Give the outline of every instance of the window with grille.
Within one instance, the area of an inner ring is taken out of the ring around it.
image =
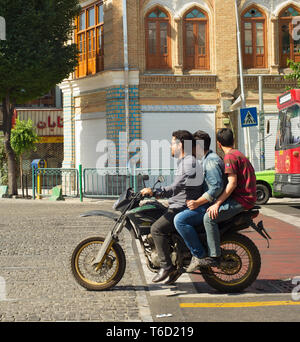
[[[290,59],[296,62],[300,62],[300,39],[296,39],[299,37],[298,34],[293,34],[295,29],[298,24],[299,26],[299,21],[293,20],[296,17],[300,17],[300,9],[293,6],[289,6],[281,11],[279,18],[279,36],[280,42],[279,40],[280,58],[280,66],[284,68],[287,67],[287,60]]]
[[[251,9],[246,10],[242,16],[243,34],[243,50],[244,68],[263,68],[267,67],[266,48],[266,22],[265,15],[258,9],[254,7],[249,8]]]
[[[171,69],[171,51],[170,28],[170,19],[168,14],[162,8],[157,8],[147,13],[145,20],[146,44],[146,59],[147,69]]]
[[[209,49],[208,26],[208,19],[206,13],[199,9],[193,8],[184,16],[183,25],[183,32],[184,68],[185,70],[198,69],[202,69],[206,70],[209,69]]]
[[[82,77],[87,75],[94,74],[100,71],[104,70],[104,36],[103,27],[104,23],[103,6],[102,2],[98,2],[84,9],[77,18],[76,37],[76,41],[79,52],[79,61],[76,73],[76,77]]]

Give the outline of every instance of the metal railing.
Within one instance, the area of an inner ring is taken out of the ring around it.
[[[149,180],[144,182],[147,187],[152,187],[159,175],[163,175],[165,178],[164,186],[172,183],[174,176],[174,170],[168,169],[143,169],[135,168],[137,169],[119,168],[103,168],[99,169],[91,168],[83,169],[83,197],[109,198],[113,198],[117,197],[129,187],[132,187],[136,192],[144,187],[144,183],[140,175],[149,175]]]
[[[78,197],[79,193],[78,178],[78,170],[74,168],[67,169],[65,168],[32,168],[32,179],[33,199],[41,197],[49,197],[52,193],[52,189],[57,186],[61,186],[62,190],[62,197]]]
[[[83,197],[90,198],[116,198],[129,187],[133,188],[135,192],[140,190],[145,187],[152,187],[156,181],[159,175],[163,175],[165,179],[163,186],[169,185],[173,182],[174,174],[174,169],[144,169],[138,168],[134,169],[122,168],[83,168],[80,165],[79,171],[75,168],[48,168],[32,169],[32,189],[33,199],[37,198],[50,197],[52,193],[52,189],[57,186],[61,186],[63,197],[80,197],[81,201]],[[149,175],[149,180],[143,182],[142,175]]]

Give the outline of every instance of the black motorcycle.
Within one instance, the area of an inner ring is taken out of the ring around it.
[[[159,268],[159,260],[150,229],[152,224],[163,215],[167,208],[157,200],[147,200],[143,203],[139,203],[144,199],[139,192],[136,193],[129,187],[114,204],[114,209],[121,212],[120,216],[113,212],[97,210],[86,213],[80,216],[103,216],[113,220],[112,227],[106,237],[92,237],[80,242],[73,252],[71,260],[72,273],[79,284],[89,290],[105,290],[114,287],[123,277],[126,266],[126,260],[124,252],[118,241],[118,237],[125,226],[134,238],[139,240],[146,258],[148,268],[153,272],[157,272]],[[246,236],[238,232],[251,227],[267,240],[271,238],[263,226],[262,220],[257,225],[252,220],[258,216],[260,207],[256,206],[252,209],[241,213],[229,220],[222,222],[219,226],[221,237],[221,260],[218,267],[205,267],[199,268],[200,273],[209,285],[221,292],[230,293],[240,292],[252,284],[256,279],[260,271],[261,259],[259,251],[255,244]],[[171,259],[178,272],[183,273],[190,262],[192,257],[182,238],[174,228],[174,233],[170,235]],[[199,236],[203,244],[207,248],[206,237],[204,227],[199,227]],[[165,180],[160,176],[154,186],[158,183]],[[143,181],[150,178],[147,176],[143,176]]]

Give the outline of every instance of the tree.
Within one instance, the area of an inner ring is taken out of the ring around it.
[[[36,149],[36,144],[40,140],[37,134],[36,129],[33,125],[32,120],[22,121],[17,118],[15,126],[11,131],[11,141],[10,139],[11,146],[16,155],[19,156],[20,168],[20,175],[21,187],[23,190],[23,157],[22,159],[24,153],[32,151]]]
[[[5,153],[4,149],[3,138],[0,134],[0,185],[6,185],[8,184],[7,173],[8,173],[7,166],[7,162]]]
[[[16,104],[26,102],[42,96],[73,72],[78,62],[78,52],[75,44],[66,44],[70,41],[74,28],[74,20],[80,11],[79,0],[0,0],[0,16],[6,20],[6,40],[0,41],[0,101],[2,101],[3,121],[2,127],[4,138],[4,143],[8,165],[8,182],[10,195],[17,194],[16,165],[15,153],[10,144],[12,124],[12,118]]]
[[[288,66],[292,71],[290,74],[286,75],[285,74],[285,79],[288,79],[297,81],[297,88],[300,88],[300,62],[295,62],[289,59],[287,61]],[[291,89],[291,87],[288,87],[288,89]]]

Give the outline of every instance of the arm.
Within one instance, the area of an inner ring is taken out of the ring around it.
[[[202,205],[209,203],[214,202],[220,194],[223,189],[223,172],[219,163],[215,160],[207,160],[205,167],[205,181],[208,187],[208,189],[201,197],[196,200],[187,201],[187,205],[190,210],[193,210]]]
[[[203,181],[202,172],[202,168],[194,162],[190,160],[183,160],[183,161],[178,170],[177,169],[177,174],[172,184],[171,185],[152,190],[153,189],[147,188],[141,190],[142,195],[153,196],[163,198],[163,197],[168,198],[174,196],[185,188],[196,186],[200,186]]]
[[[231,174],[228,174],[228,183],[225,189],[213,205],[208,208],[207,211],[209,214],[210,218],[215,219],[218,215],[218,211],[220,206],[232,193],[237,186],[237,175],[233,173],[229,173]]]

